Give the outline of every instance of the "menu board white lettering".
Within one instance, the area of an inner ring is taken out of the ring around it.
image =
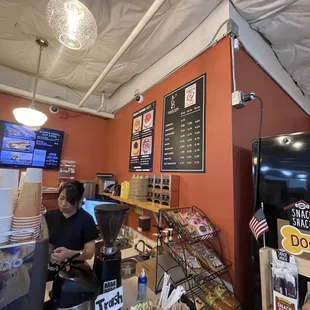
[[[205,86],[206,76],[203,75],[185,85],[169,94],[164,97],[163,128],[161,162],[161,171],[164,172],[205,172]]]
[[[153,168],[153,151],[154,137],[155,115],[156,102],[154,102],[134,113],[133,114],[132,119],[131,142],[130,154],[129,171],[132,172],[152,172]]]

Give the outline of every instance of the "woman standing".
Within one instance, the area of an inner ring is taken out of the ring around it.
[[[47,212],[45,216],[48,226],[50,239],[50,243],[55,247],[50,259],[49,270],[55,273],[58,269],[58,265],[82,250],[85,250],[85,253],[77,259],[80,261],[84,261],[93,258],[95,251],[95,240],[98,236],[97,228],[93,219],[88,213],[81,208],[81,203],[84,191],[84,187],[83,184],[77,181],[69,181],[61,186],[59,191],[58,204],[59,209]],[[51,278],[51,273],[48,277]]]

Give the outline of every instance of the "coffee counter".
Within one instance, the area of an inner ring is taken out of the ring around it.
[[[125,203],[129,205],[138,207],[142,209],[157,213],[162,209],[169,209],[170,207],[164,205],[158,204],[151,202],[143,202],[136,200],[135,200],[128,198],[123,198],[119,196],[114,196],[110,194],[106,193],[102,193],[102,195],[110,198],[117,201]]]

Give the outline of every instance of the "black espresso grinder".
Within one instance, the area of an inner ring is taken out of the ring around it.
[[[96,252],[95,256],[93,269],[98,279],[102,282],[101,293],[105,293],[115,289],[122,285],[121,278],[121,252],[115,245],[115,241],[128,213],[129,209],[126,205],[99,205],[95,207],[95,214],[103,241],[103,247]]]

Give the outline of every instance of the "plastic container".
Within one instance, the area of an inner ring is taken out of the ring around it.
[[[130,184],[128,181],[125,181],[121,183],[121,197],[123,198],[127,198],[125,199],[129,198]]]
[[[138,287],[137,298],[137,302],[142,302],[146,300],[147,298],[147,278],[144,269],[142,268],[140,276],[138,278]]]

